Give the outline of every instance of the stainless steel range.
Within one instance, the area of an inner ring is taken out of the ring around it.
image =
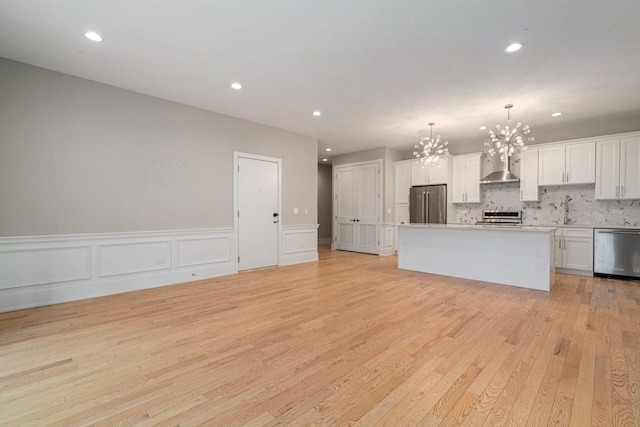
[[[517,226],[522,224],[522,215],[521,211],[511,211],[489,210],[483,210],[483,217],[481,221],[477,221],[476,224],[481,225],[513,226]]]

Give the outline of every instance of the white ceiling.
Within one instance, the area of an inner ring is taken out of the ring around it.
[[[478,139],[478,152],[487,133],[477,128],[506,122],[505,104],[513,102],[512,118],[524,121],[534,129],[586,121],[599,117],[640,113],[640,1],[634,0],[603,1],[599,0],[340,0],[218,0],[0,0],[0,56],[7,58],[319,138],[319,157],[331,146],[333,155],[383,146],[409,151],[420,137],[428,134],[427,121],[437,122],[434,130],[450,141],[453,153],[456,143]],[[515,40],[526,44],[518,53],[506,54],[503,49]],[[102,34],[104,42],[97,44],[82,36],[89,29]],[[229,88],[234,80],[243,84],[241,92]],[[558,119],[549,115],[557,110],[565,113]],[[313,110],[323,111],[320,118],[312,117]]]

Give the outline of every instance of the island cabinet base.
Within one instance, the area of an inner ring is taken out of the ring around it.
[[[555,279],[554,252],[555,248],[554,241],[555,233],[553,228],[495,228],[476,226],[445,226],[406,225],[399,227],[398,268],[422,272],[527,288],[546,291],[550,291]]]

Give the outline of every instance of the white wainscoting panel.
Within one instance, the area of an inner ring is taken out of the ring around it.
[[[222,236],[224,237],[203,238],[177,239],[177,266],[182,267],[231,261],[231,249],[230,236]]]
[[[29,286],[66,281],[72,281],[91,278],[92,271],[91,264],[92,257],[91,246],[70,246],[68,247],[35,247],[31,249],[24,248],[0,251],[0,289],[4,289]]]
[[[112,294],[181,283],[237,273],[237,251],[233,228],[190,230],[45,236],[7,237],[0,238],[0,312],[9,311]]]
[[[282,253],[280,265],[289,265],[308,262],[318,261],[317,238],[317,223],[310,225],[295,225],[282,227]]]
[[[111,244],[98,245],[98,253],[100,269],[100,277],[147,272],[157,270],[171,269],[171,241],[136,242]]]

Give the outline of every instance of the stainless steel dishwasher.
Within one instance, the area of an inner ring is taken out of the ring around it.
[[[594,275],[599,276],[617,276],[625,278],[640,279],[640,229],[595,228],[594,231]]]

